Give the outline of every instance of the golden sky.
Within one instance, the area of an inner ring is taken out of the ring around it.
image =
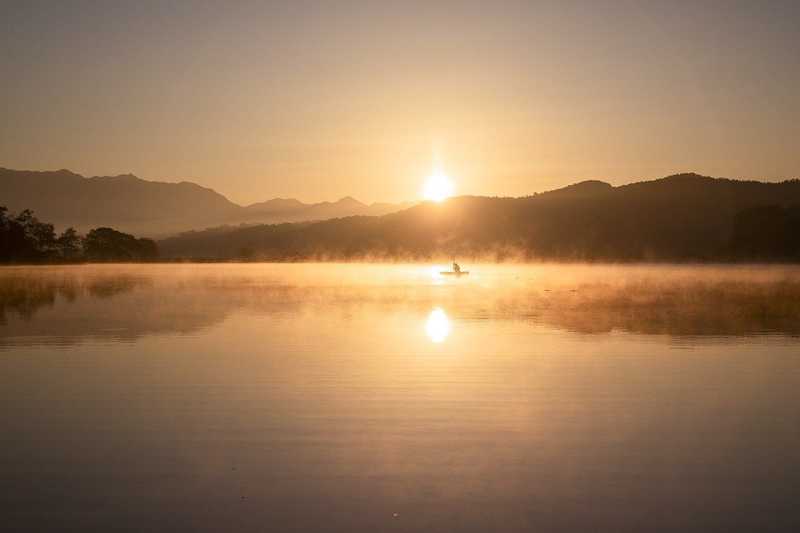
[[[0,127],[0,166],[24,169],[70,169],[88,176],[133,173],[148,179],[196,181],[244,204],[279,196],[317,202],[352,195],[364,201],[417,200],[424,180],[438,162],[455,184],[457,194],[519,196],[595,177],[617,184],[687,171],[722,176],[773,180],[800,176],[800,24],[800,5],[796,2],[567,2],[235,2],[141,2],[12,2],[1,7],[0,62],[4,111]]]

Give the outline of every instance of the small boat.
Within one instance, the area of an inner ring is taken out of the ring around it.
[[[463,271],[460,266],[453,257],[452,268],[454,268],[450,271],[440,271],[440,275],[450,276],[454,276],[459,277],[463,275],[468,275],[470,271]]]

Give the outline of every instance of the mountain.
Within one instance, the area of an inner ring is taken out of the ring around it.
[[[407,208],[414,204],[410,202],[398,204],[386,203],[375,203],[368,205],[348,196],[340,199],[335,202],[323,202],[312,204],[305,204],[294,199],[275,199],[247,206],[244,222],[298,222],[314,220],[322,220],[347,216],[360,215],[379,216]]]
[[[36,172],[0,168],[0,204],[15,212],[25,209],[32,209],[40,219],[51,221],[59,230],[72,225],[82,233],[94,227],[107,226],[140,236],[162,237],[188,230],[224,225],[255,224],[306,221],[356,215],[382,215],[405,208],[412,204],[364,204],[350,197],[343,198],[337,201],[306,204],[294,199],[274,199],[244,207],[234,203],[215,191],[190,182],[168,183],[145,180],[130,174],[108,177],[87,178],[67,170]]]
[[[457,197],[440,204],[426,203],[383,216],[357,216],[314,223],[251,226],[224,232],[196,232],[160,241],[162,256],[207,259],[257,258],[270,260],[341,259],[377,258],[382,259],[428,259],[433,257],[551,259],[623,261],[672,260],[800,260],[800,180],[771,183],[714,178],[693,174],[679,174],[656,180],[614,187],[604,182],[591,181],[523,198]]]

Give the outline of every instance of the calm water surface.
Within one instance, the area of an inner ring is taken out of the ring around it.
[[[423,265],[110,265],[0,269],[0,516],[4,530],[93,531],[797,531],[800,525],[796,494],[800,484],[800,270],[781,267],[658,267],[470,265],[471,276],[453,279],[438,276],[439,266]]]

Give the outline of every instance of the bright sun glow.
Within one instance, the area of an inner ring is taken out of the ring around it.
[[[449,197],[453,195],[454,189],[453,183],[450,180],[444,173],[437,171],[429,177],[424,186],[423,197],[427,200],[437,202],[441,202]]]
[[[441,343],[448,337],[451,328],[449,319],[443,309],[437,307],[431,311],[427,319],[425,328],[428,336],[434,343]]]

